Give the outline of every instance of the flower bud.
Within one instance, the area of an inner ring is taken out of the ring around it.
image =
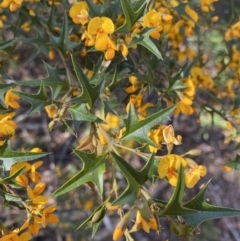
[[[126,229],[131,216],[131,212],[129,212],[125,214],[117,225],[113,233],[113,240],[115,241],[119,239],[123,234]]]
[[[104,217],[105,213],[105,209],[103,208],[100,209],[94,213],[94,214],[91,221],[93,223],[95,223],[99,221]]]

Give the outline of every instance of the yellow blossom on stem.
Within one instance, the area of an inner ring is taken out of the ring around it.
[[[165,127],[164,127],[162,131],[163,135],[164,142],[167,144],[181,145],[182,144],[181,139],[182,141],[182,137],[179,134],[176,138],[175,135],[175,133],[173,128],[172,125],[170,125]]]
[[[81,39],[81,40],[85,40],[85,46],[94,46],[95,42],[95,35],[90,34],[86,31],[82,34]]]
[[[89,9],[87,3],[85,1],[81,1],[74,5],[70,8],[69,15],[72,19],[74,23],[78,24],[82,24],[82,25],[86,24],[89,20],[89,15],[88,13]]]
[[[198,20],[198,15],[193,9],[192,10],[188,4],[185,6],[185,11],[191,18],[194,22],[197,22]]]
[[[56,216],[52,214],[56,209],[57,211],[57,207],[58,206],[55,205],[51,206],[43,210],[42,214],[41,223],[44,228],[46,227],[46,221],[50,223],[54,224],[59,222],[59,220]]]
[[[53,118],[55,114],[57,114],[58,109],[56,105],[52,104],[53,105],[49,105],[45,106],[45,109],[49,118]]]
[[[206,175],[206,167],[202,165],[198,165],[192,160],[188,158],[187,160],[188,164],[184,171],[184,177],[186,185],[189,188],[193,188],[200,179],[200,177],[202,177]]]
[[[16,177],[16,183],[21,186],[26,187],[28,184],[28,179],[26,175],[24,174],[22,174],[28,172],[31,168],[31,164],[27,163],[29,162],[24,161],[23,162],[19,162],[14,164],[14,165],[11,166],[10,172],[10,176],[11,176],[19,170],[23,168],[24,167],[23,173]]]
[[[138,230],[142,228],[145,232],[149,233],[150,229],[157,230],[158,230],[158,223],[156,219],[152,213],[150,212],[152,211],[148,212],[148,213],[147,217],[143,217],[140,210],[138,210],[136,216],[136,223],[135,223],[137,230]],[[143,211],[144,213],[144,210]]]
[[[24,232],[19,235],[20,229],[14,229],[14,230],[10,232],[10,231],[6,234],[3,235],[0,239],[0,241],[27,241],[31,240],[32,236],[30,232]]]
[[[105,58],[106,60],[110,60],[114,58],[115,54],[115,50],[117,50],[117,48],[113,41],[111,40],[107,34],[103,33],[103,34],[97,36],[96,41],[95,39],[95,44],[94,46],[96,50],[101,51],[106,51],[105,54]]]
[[[186,160],[182,157],[178,155],[172,154],[168,154],[161,159],[158,166],[158,171],[160,178],[162,178],[167,177],[169,182],[172,186],[176,186],[178,176],[177,171],[180,167],[181,165],[186,168],[187,164]]]
[[[9,6],[10,11],[13,12],[14,12],[21,7],[23,0],[3,0],[3,1],[0,5],[0,7],[4,8],[8,8]]]
[[[27,190],[28,197],[32,200],[30,201],[34,204],[41,204],[39,205],[47,203],[48,199],[47,197],[40,195],[44,190],[46,185],[45,183],[39,183],[33,188],[35,189],[31,189],[28,185]]]
[[[35,215],[33,215],[33,216],[26,220],[24,224],[22,225],[20,229],[22,230],[28,228],[30,232],[34,235],[38,234],[39,232],[41,222],[41,218]]]
[[[104,33],[109,34],[113,33],[115,28],[113,23],[111,19],[107,17],[95,17],[91,19],[88,25],[88,30],[87,30],[89,34],[102,34]]]
[[[4,99],[6,106],[9,107],[9,106],[15,109],[19,108],[20,106],[18,102],[16,101],[20,99],[21,98],[17,95],[13,93],[12,92],[12,91],[16,91],[16,89],[9,89],[5,94]]]
[[[17,126],[15,122],[11,120],[11,116],[7,116],[3,118],[0,121],[0,146],[3,145],[7,136],[11,136],[12,139],[15,132],[15,128],[16,130]]]
[[[153,9],[148,12],[148,13],[144,15],[143,22],[143,26],[148,28],[157,27],[151,32],[150,36],[154,38],[155,39],[159,39],[160,35],[160,31],[161,32],[163,28],[160,24],[161,24],[161,17],[159,13],[155,10]]]

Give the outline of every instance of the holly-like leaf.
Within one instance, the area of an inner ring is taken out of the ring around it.
[[[154,142],[148,137],[148,131],[153,127],[157,125],[163,120],[167,118],[172,112],[175,109],[176,105],[167,108],[157,112],[152,115],[149,116],[142,120],[139,120],[136,115],[133,105],[130,105],[128,116],[126,120],[124,120],[126,126],[126,130],[121,140],[128,140],[132,139],[140,143],[149,143],[154,146],[155,146]]]
[[[24,171],[25,167],[23,167],[17,171],[12,175],[0,180],[0,184],[3,184],[12,183],[14,179],[18,176]]]
[[[76,104],[68,108],[68,112],[69,111],[71,115],[73,120],[80,121],[94,122],[101,123],[104,121],[102,120],[95,115],[94,115],[87,110],[86,104]]]
[[[66,88],[68,87],[68,83],[65,81],[61,80],[61,79],[59,76],[56,68],[49,65],[48,63],[44,62],[45,67],[47,71],[48,76],[46,78],[40,79],[31,80],[23,81],[25,80],[19,81],[15,84],[17,85],[30,86],[34,87],[35,86],[40,86],[41,84],[41,82],[43,82],[45,86],[49,86],[51,89],[52,95],[52,99],[55,100],[60,92],[62,88]]]
[[[153,30],[154,29],[149,29],[147,28],[145,29],[139,33],[138,34],[134,34],[129,44],[128,43],[128,48],[130,48],[134,45],[137,44],[141,45],[147,49],[151,52],[157,57],[160,59],[162,59],[162,56],[155,44],[152,41],[149,36]]]
[[[133,2],[126,0],[120,0],[121,2],[122,9],[125,17],[125,21],[123,25],[116,30],[115,33],[128,33],[132,28],[136,22],[137,20],[138,22],[139,18],[143,16],[144,11],[147,4],[147,1],[143,0]]]
[[[105,164],[104,162],[106,155],[102,155],[97,157],[94,153],[88,153],[80,151],[74,150],[73,152],[75,153],[78,158],[82,161],[83,165],[81,171],[76,174],[65,183],[52,194],[52,197],[56,197],[64,194],[88,182],[91,182],[95,184],[98,191],[101,196],[103,195],[103,175],[105,171]]]
[[[229,208],[211,205],[205,202],[205,197],[204,199],[205,192],[209,183],[209,181],[202,190],[191,200],[185,204],[181,204],[183,196],[184,190],[184,171],[181,166],[178,173],[178,181],[171,198],[168,203],[165,207],[164,210],[160,211],[159,215],[170,216],[180,216],[191,226],[195,227],[199,225],[206,220],[220,218],[224,217],[239,216],[240,214],[240,210]]]
[[[18,38],[13,38],[15,39],[12,39],[5,41],[1,43],[0,44],[0,49],[2,50],[6,48],[14,45],[18,42]]]
[[[61,50],[64,55],[67,51],[72,50],[77,47],[83,44],[80,42],[71,42],[69,39],[68,21],[67,15],[65,11],[64,16],[60,37],[57,37],[51,34],[49,34],[49,35],[51,42],[52,45],[57,47]]]
[[[38,112],[39,112],[46,106],[51,104],[51,102],[48,97],[46,91],[45,86],[43,82],[41,82],[40,88],[38,93],[36,94],[31,94],[20,92],[14,91],[14,93],[21,97],[23,99],[27,101],[31,104],[31,108],[28,114],[32,114]]]
[[[16,163],[19,162],[25,161],[29,161],[41,158],[49,154],[44,152],[39,153],[29,152],[23,152],[13,151],[10,146],[10,141],[8,141],[6,140],[2,146],[0,148],[0,160],[2,161],[1,165],[3,165],[6,171],[10,170],[11,166]]]
[[[33,50],[30,56],[27,61],[28,62],[29,62],[35,58],[38,54],[42,53],[48,56],[49,49],[49,45],[46,41],[46,36],[44,32],[37,29],[36,30],[37,36],[33,38],[23,38],[23,37],[20,39],[22,42],[34,45],[36,47],[34,51]]]
[[[76,103],[87,103],[89,106],[91,108],[96,100],[99,96],[102,88],[103,82],[95,86],[92,86],[74,57],[72,56],[71,55],[75,72],[80,85],[82,89],[82,93],[81,96],[78,97],[71,100],[71,102]]]
[[[76,104],[68,108],[68,110],[72,118],[73,123],[74,127],[74,131],[75,129],[76,133],[78,129],[81,122],[81,121],[92,122],[102,123],[103,121],[95,115],[91,114],[87,109],[86,104]]]
[[[89,8],[89,12],[91,17],[93,17],[100,16],[102,12],[103,8],[103,6],[101,6],[105,4],[103,4],[97,5],[92,2],[94,1],[90,0],[86,0],[86,2]]]
[[[125,190],[123,192],[113,203],[113,205],[120,205],[129,204],[131,207],[135,201],[141,187],[152,175],[154,167],[154,155],[152,155],[143,168],[139,171],[138,171],[132,167],[132,166],[119,156],[114,153],[111,153],[113,160],[119,168],[121,172],[124,176],[125,177],[127,182],[127,186]]]

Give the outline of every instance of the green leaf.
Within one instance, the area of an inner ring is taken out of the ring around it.
[[[24,199],[23,198],[17,195],[11,194],[8,192],[6,192],[1,189],[0,190],[0,196],[3,197],[4,200],[14,202],[20,202]]]
[[[41,158],[49,154],[44,152],[40,153],[27,152],[23,152],[13,151],[10,147],[10,141],[8,141],[6,140],[2,146],[0,148],[0,160],[2,160],[2,164],[0,165],[3,165],[6,171],[10,170],[10,167],[14,164],[18,162],[27,161],[29,161]]]
[[[140,143],[148,143],[155,146],[154,142],[148,137],[148,131],[153,127],[157,125],[163,120],[168,117],[171,113],[176,107],[176,105],[167,108],[157,112],[155,114],[151,115],[146,118],[142,120],[139,120],[136,115],[133,105],[130,105],[128,116],[126,120],[124,120],[126,126],[126,130],[121,140],[132,140],[132,139]]]
[[[43,82],[41,82],[40,88],[38,93],[36,94],[31,94],[20,92],[14,91],[12,92],[16,94],[19,96],[23,99],[27,101],[31,104],[31,108],[28,114],[32,114],[38,112],[39,112],[46,106],[51,104],[51,102],[50,102],[46,92],[45,86]]]
[[[64,16],[60,37],[57,37],[51,34],[49,34],[49,35],[51,42],[52,45],[55,46],[61,50],[64,55],[67,51],[68,51],[72,50],[77,47],[83,44],[80,42],[71,42],[68,37],[69,37],[68,22],[68,20],[66,12],[65,11]]]
[[[15,39],[8,40],[4,42],[0,43],[0,49],[2,49],[2,50],[7,48],[7,47],[15,45],[18,41],[18,39],[17,38],[13,38]]]
[[[68,108],[68,110],[70,113],[73,120],[80,121],[94,122],[101,123],[104,121],[102,120],[95,115],[94,115],[87,110],[86,104],[76,104]]]
[[[87,108],[86,104],[76,104],[68,108],[68,110],[72,118],[72,119],[74,126],[75,131],[77,131],[79,127],[80,122],[82,121],[91,122],[102,123],[103,121],[95,115],[94,115],[87,110]]]
[[[124,176],[125,177],[127,182],[127,186],[125,190],[123,192],[113,203],[113,205],[120,205],[129,204],[131,207],[135,201],[137,197],[141,187],[148,179],[152,177],[152,175],[154,167],[154,155],[152,155],[143,168],[139,171],[138,171],[132,167],[132,166],[119,156],[114,153],[111,153],[113,160],[119,168],[121,172]]]
[[[99,85],[93,86],[92,86],[79,65],[76,60],[73,56],[71,56],[75,72],[80,85],[82,89],[82,93],[80,97],[75,98],[71,100],[71,102],[76,103],[87,103],[89,106],[91,108],[96,100],[99,96],[102,88],[103,83],[102,81]]]
[[[39,79],[23,81],[18,81],[16,84],[16,85],[31,86],[33,87],[42,85],[41,84],[41,82],[43,82],[45,86],[49,86],[51,89],[52,95],[52,99],[55,100],[60,92],[62,88],[64,88],[68,87],[68,83],[65,81],[61,80],[61,79],[59,76],[56,68],[49,65],[48,63],[44,62],[45,67],[47,71],[48,76],[47,77],[43,79]]]
[[[86,0],[86,2],[89,8],[89,12],[91,17],[101,16],[102,11],[103,7],[102,4],[98,5],[94,4],[92,0]]]
[[[12,175],[1,180],[0,179],[0,184],[3,184],[10,183],[19,175],[24,171],[25,167],[23,167],[17,171]]]
[[[31,38],[21,38],[20,40],[25,43],[32,44],[37,48],[32,52],[32,53],[30,57],[28,58],[27,62],[29,62],[33,59],[40,53],[42,53],[48,56],[49,49],[49,45],[46,41],[46,36],[44,32],[37,29],[36,28],[37,37]]]
[[[137,44],[141,45],[147,49],[151,52],[157,57],[160,59],[162,59],[162,56],[155,44],[152,41],[149,36],[153,30],[154,29],[150,29],[146,28],[139,33],[138,34],[134,34],[129,44],[128,43],[128,48],[130,48],[134,45]]]
[[[128,0],[120,0],[121,2],[122,9],[125,17],[125,21],[123,25],[116,30],[115,33],[128,33],[132,28],[136,22],[137,21],[138,21],[140,17],[142,17],[145,10],[146,4],[147,6],[147,1],[143,0],[135,1],[134,3]]]
[[[202,190],[190,201],[183,205],[181,203],[183,197],[184,191],[184,171],[181,166],[178,173],[178,181],[171,198],[166,206],[165,206],[164,210],[160,211],[159,215],[170,216],[180,216],[191,226],[195,227],[199,225],[206,220],[220,218],[224,217],[239,216],[240,214],[240,210],[229,208],[211,205],[205,202],[205,197],[204,199],[205,192],[209,183],[209,181]]]
[[[236,154],[236,155],[235,159],[228,162],[223,165],[226,166],[233,168],[235,170],[239,170],[240,168],[240,155]]]
[[[101,196],[103,195],[103,175],[105,171],[105,162],[104,162],[106,155],[102,155],[97,157],[94,153],[88,153],[80,151],[75,150],[73,151],[82,162],[83,164],[81,171],[79,172],[71,178],[59,188],[52,194],[52,197],[56,197],[64,194],[84,184],[84,183],[91,182],[95,184],[98,191]]]

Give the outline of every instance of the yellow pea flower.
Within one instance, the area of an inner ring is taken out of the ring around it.
[[[125,92],[130,94],[131,93],[135,92],[138,88],[139,90],[140,84],[138,81],[137,77],[133,76],[130,76],[129,79],[129,83],[130,81],[131,85],[125,88]]]
[[[20,229],[15,229],[12,231],[7,232],[9,233],[2,235],[4,236],[0,238],[0,241],[27,241],[31,240],[32,236],[30,232],[24,232],[19,235],[18,234],[20,231]]]
[[[20,229],[23,230],[27,228],[28,228],[30,232],[34,235],[37,235],[39,232],[41,222],[41,218],[37,216],[33,215],[33,216],[26,220],[24,224],[22,225]]]
[[[138,209],[136,216],[136,223],[135,223],[137,230],[138,230],[142,228],[145,232],[149,233],[150,229],[157,230],[158,230],[158,223],[156,219],[152,213],[148,213],[147,217],[144,218],[139,210]]]
[[[70,8],[69,15],[72,19],[74,23],[78,24],[82,24],[82,25],[86,24],[89,20],[89,15],[88,13],[89,9],[87,3],[85,1],[81,1],[74,5]]]
[[[172,125],[171,125],[164,127],[162,131],[163,138],[165,143],[167,144],[171,144],[180,145],[182,144],[181,139],[182,141],[182,137],[179,134],[176,138],[175,135],[175,133],[173,128]]]
[[[95,42],[95,35],[90,34],[86,31],[82,34],[81,39],[81,40],[85,40],[85,46],[94,46]]]
[[[22,174],[20,175],[16,177],[16,183],[21,186],[26,187],[28,184],[28,179],[26,175],[24,174],[23,173],[24,173],[28,172],[31,168],[31,164],[27,163],[29,162],[24,161],[22,162],[15,163],[15,164],[11,166],[10,171],[10,176],[12,175],[22,168],[25,167]]]
[[[45,183],[39,183],[33,188],[35,189],[31,189],[28,185],[27,190],[28,197],[32,200],[30,201],[34,204],[41,204],[39,205],[47,203],[48,199],[47,197],[40,195],[44,190],[46,185]]]
[[[88,30],[87,30],[89,34],[102,34],[104,33],[109,34],[113,33],[115,28],[113,22],[110,18],[106,17],[95,17],[91,19],[88,25]]]
[[[197,22],[198,20],[198,15],[193,9],[192,10],[188,4],[185,6],[185,11],[191,18],[194,22]]]
[[[154,38],[155,39],[159,39],[160,35],[160,33],[163,29],[164,28],[160,25],[161,23],[161,17],[159,13],[155,10],[153,9],[148,12],[148,13],[144,15],[143,22],[143,26],[146,27],[152,28],[153,27],[157,27],[151,32],[150,36]]]
[[[162,178],[167,177],[169,182],[172,186],[176,186],[178,176],[177,171],[180,167],[181,164],[184,167],[188,166],[186,160],[182,157],[178,155],[172,154],[168,154],[161,159],[158,166],[158,171],[160,178]]]
[[[15,122],[11,120],[11,116],[7,116],[3,118],[0,121],[0,146],[3,145],[7,136],[11,136],[11,138],[13,138],[15,131],[15,130],[17,127],[16,123]]]
[[[20,106],[18,102],[16,101],[20,99],[21,98],[17,95],[11,92],[16,90],[18,89],[9,89],[5,94],[4,99],[5,103],[8,109],[9,106],[15,109],[19,108]]]
[[[117,50],[117,48],[113,41],[111,40],[107,34],[104,33],[98,36],[97,36],[94,47],[95,47],[96,50],[100,51],[104,51],[106,50],[105,54],[105,58],[106,60],[110,60],[114,58],[115,54],[115,50]]]
[[[44,228],[46,227],[46,221],[48,221],[50,223],[54,224],[59,222],[59,220],[56,216],[52,214],[57,208],[57,207],[58,206],[55,205],[51,206],[43,210],[42,214],[41,223]]]
[[[13,12],[14,12],[21,7],[23,0],[4,0],[0,5],[0,7],[4,8],[8,8],[9,6],[10,11]]]
[[[202,165],[197,165],[193,160],[189,159],[188,158],[188,163],[190,160],[190,166],[189,164],[187,168],[185,168],[184,173],[184,177],[186,185],[189,188],[193,188],[200,179],[200,177],[202,177],[206,175],[206,167]]]
[[[48,105],[43,109],[45,109],[49,118],[53,118],[55,114],[57,114],[58,109],[56,105]]]

